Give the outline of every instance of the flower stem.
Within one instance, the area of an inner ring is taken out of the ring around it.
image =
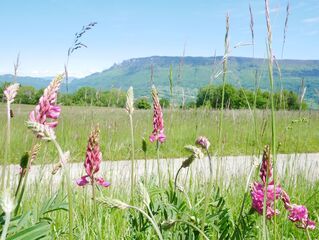
[[[153,226],[160,240],[163,240],[163,237],[159,228],[154,220],[145,212],[141,209],[137,207],[129,205],[129,208],[131,208],[136,210],[143,214],[151,223]]]
[[[208,148],[206,148],[207,155],[209,160],[210,174],[210,178],[212,178],[213,172],[212,165],[212,161]]]
[[[183,167],[181,166],[178,170],[175,177],[174,184],[174,189],[176,192],[177,184],[177,179],[180,172]]]
[[[306,228],[306,230],[307,240],[311,240],[311,238],[308,228]]]
[[[56,147],[57,150],[59,154],[60,160],[61,165],[62,165],[67,183],[68,200],[68,204],[69,210],[68,208],[69,220],[69,240],[72,240],[73,238],[73,196],[71,184],[70,179],[70,170],[69,165],[66,164],[65,157],[61,147],[57,141],[55,140],[57,139],[52,139],[52,141]]]
[[[178,222],[186,224],[190,226],[199,232],[205,240],[209,240],[209,239],[203,231],[196,226],[190,222],[181,220],[177,220],[174,222]]]
[[[162,184],[161,178],[160,163],[160,143],[157,139],[157,146],[156,144],[157,154],[157,166],[158,174],[159,182],[159,186],[163,185]]]
[[[1,236],[1,240],[5,240],[6,238],[7,232],[9,227],[10,221],[10,216],[11,218],[10,213],[11,212],[9,212],[5,214],[5,223],[3,227]]]
[[[132,116],[133,115],[129,114],[130,123],[131,133],[131,203],[135,202],[134,201],[134,191],[135,173],[135,166],[134,145],[134,136],[133,121]]]

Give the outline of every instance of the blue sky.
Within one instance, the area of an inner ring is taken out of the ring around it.
[[[86,44],[88,48],[79,50],[70,58],[69,67],[70,75],[77,76],[84,76],[97,71],[101,71],[114,64],[130,58],[156,55],[169,56],[181,56],[185,46],[185,56],[213,56],[215,51],[218,56],[223,54],[223,43],[225,24],[225,14],[229,11],[230,19],[230,42],[232,47],[240,42],[245,43],[250,42],[249,18],[248,6],[250,2],[254,14],[255,30],[255,57],[265,57],[265,43],[266,31],[263,0],[248,1],[244,0],[204,0],[200,1],[172,0],[134,0],[76,0],[0,0],[0,22],[1,26],[0,49],[0,74],[13,73],[13,63],[20,52],[20,60],[19,75],[40,76],[51,76],[62,71],[66,58],[67,50],[72,43],[75,32],[79,31],[84,24],[95,21],[99,23],[83,37],[82,42]],[[284,58],[299,59],[319,59],[319,0],[290,0],[290,12]],[[271,6],[271,19],[273,27],[274,54],[280,59],[287,1],[281,0],[270,0]],[[252,50],[251,46],[232,49],[231,55],[252,57]]]

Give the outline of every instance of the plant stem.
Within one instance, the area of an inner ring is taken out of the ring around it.
[[[134,136],[133,121],[132,116],[133,115],[129,114],[130,123],[131,133],[131,203],[135,202],[134,201],[134,191],[135,173],[135,164],[134,147]]]
[[[247,178],[245,190],[243,200],[241,206],[240,212],[238,217],[237,224],[237,226],[242,216],[243,211],[244,207],[248,192],[249,184],[254,171],[256,167],[254,163],[252,167]]]
[[[160,186],[162,185],[160,167],[160,143],[157,139],[157,146],[156,144],[157,152],[157,167],[158,171],[159,185]]]
[[[1,236],[1,240],[6,240],[6,237],[10,222],[10,213],[5,213],[5,223],[3,227]]]
[[[178,170],[175,176],[174,185],[174,189],[176,192],[177,183],[177,179],[180,172],[183,167],[181,166]]]
[[[192,227],[200,233],[205,240],[209,240],[209,239],[203,231],[193,224],[189,222],[181,220],[175,220],[175,222],[185,223],[186,224]]]
[[[67,180],[67,184],[68,200],[68,207],[69,207],[68,211],[69,215],[69,240],[72,240],[73,238],[73,196],[72,189],[70,181],[70,170],[69,165],[66,164],[65,157],[61,147],[60,146],[56,139],[52,139],[52,141],[56,147],[56,148],[58,151],[60,159],[60,162],[63,168],[66,180]]]
[[[311,238],[308,228],[306,228],[306,230],[307,240],[311,240]]]
[[[206,148],[206,152],[209,160],[210,174],[210,178],[212,178],[213,172],[212,165],[212,161],[208,148]]]
[[[129,208],[131,208],[136,210],[143,214],[151,223],[153,226],[160,240],[163,240],[163,237],[159,228],[156,223],[157,222],[154,222],[152,218],[145,212],[141,209],[137,207],[129,205]]]

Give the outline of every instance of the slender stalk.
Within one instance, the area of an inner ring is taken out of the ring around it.
[[[271,92],[271,122],[272,140],[271,149],[272,147],[273,167],[273,178],[274,186],[276,186],[275,182],[276,180],[276,170],[275,172],[276,164],[276,135],[275,116],[274,93],[274,88],[273,69],[273,65],[272,42],[272,33],[270,19],[269,0],[265,0],[265,11],[267,27],[267,44],[268,66],[269,80]],[[266,239],[266,214],[265,216],[266,211],[266,207],[264,204],[263,215],[264,221],[263,226],[264,224],[263,231],[263,238]],[[274,239],[276,239],[277,226],[276,221],[276,213],[274,216]],[[274,197],[274,209],[276,209],[276,197]],[[265,192],[265,197],[268,184],[268,181],[266,181]]]
[[[5,155],[5,159],[4,164],[2,170],[3,168],[2,174],[3,172],[3,180],[2,187],[3,187],[5,183],[4,182],[5,175],[7,175],[6,178],[7,182],[6,185],[9,186],[10,182],[10,170],[8,171],[4,171],[5,169],[6,164],[9,164],[10,160],[11,136],[11,116],[10,112],[11,108],[11,104],[8,100],[7,103],[7,123],[6,136]]]
[[[238,218],[237,223],[238,224],[242,216],[243,211],[246,200],[248,193],[248,192],[250,181],[256,167],[256,165],[254,162],[250,170],[249,174],[247,178],[245,190],[243,200],[241,206],[241,207]]]
[[[129,114],[130,123],[131,133],[131,203],[135,202],[134,201],[134,191],[135,173],[135,164],[134,147],[134,136],[133,121],[132,116],[133,115]]]
[[[62,165],[67,183],[68,200],[68,204],[69,210],[68,208],[69,218],[69,240],[72,240],[73,238],[73,198],[72,187],[70,181],[70,169],[69,165],[67,165],[64,158],[65,158],[63,151],[56,139],[53,139],[52,141],[56,147],[56,148],[58,151],[60,159],[60,162]]]
[[[222,154],[222,149],[223,129],[223,121],[225,94],[225,88],[227,77],[227,68],[229,49],[229,16],[227,12],[226,19],[226,30],[224,42],[224,49],[225,47],[223,62],[223,81],[222,96],[220,109],[219,128],[219,136],[218,149],[219,155]],[[220,159],[218,159],[217,164],[216,180],[218,181],[219,177],[220,163]]]
[[[146,186],[147,182],[147,156],[145,151],[144,156],[144,183]]]
[[[176,192],[177,184],[177,179],[180,172],[183,167],[182,165],[178,170],[175,176],[174,184],[174,188]]]
[[[212,165],[212,161],[208,148],[206,148],[206,152],[209,160],[210,174],[210,178],[212,178],[213,172]]]
[[[6,240],[6,237],[10,222],[11,216],[10,212],[9,212],[5,214],[5,223],[3,227],[1,236],[1,240]]]
[[[205,240],[209,240],[209,239],[203,231],[196,226],[190,222],[181,220],[175,220],[175,222],[178,222],[186,224],[190,226],[199,232]]]
[[[154,228],[160,240],[163,240],[163,237],[159,228],[154,220],[145,212],[141,209],[137,207],[129,205],[128,207],[138,211],[141,213],[150,221]]]
[[[311,238],[308,228],[306,228],[306,230],[307,240],[311,240]]]
[[[159,182],[159,186],[163,185],[162,184],[161,178],[160,163],[160,143],[157,139],[157,146],[156,144],[157,154],[157,166],[158,174]]]

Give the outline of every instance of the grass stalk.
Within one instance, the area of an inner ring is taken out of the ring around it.
[[[130,125],[131,135],[131,201],[133,204],[134,200],[134,192],[135,174],[135,168],[136,168],[134,152],[135,152],[134,147],[134,136],[133,121],[132,116],[133,115],[129,114]]]
[[[6,213],[5,214],[5,223],[3,227],[1,236],[1,240],[6,240],[7,232],[10,224],[11,214],[10,212]]]
[[[273,64],[272,41],[272,32],[270,18],[269,0],[265,0],[265,11],[267,27],[267,44],[268,66],[268,71],[271,96],[270,95],[271,103],[271,146],[273,161],[273,179],[274,185],[276,188],[276,128],[275,115],[274,92],[274,87],[273,68]],[[263,238],[266,239],[266,204],[265,206],[266,193],[268,185],[268,181],[266,181],[265,191],[264,194],[265,198],[264,200],[263,219],[264,217],[263,224]],[[277,226],[276,221],[277,223],[276,213],[274,216],[274,239],[276,239],[277,235]],[[274,209],[276,209],[276,199],[274,196]]]
[[[73,217],[73,195],[70,177],[70,168],[69,164],[66,163],[65,154],[66,153],[63,153],[62,149],[58,142],[57,143],[56,139],[52,139],[52,141],[54,144],[59,154],[60,160],[61,165],[62,163],[63,172],[64,170],[64,175],[66,179],[67,185],[68,201],[68,205],[69,225],[69,240],[72,240],[73,238],[73,222],[74,224]]]

